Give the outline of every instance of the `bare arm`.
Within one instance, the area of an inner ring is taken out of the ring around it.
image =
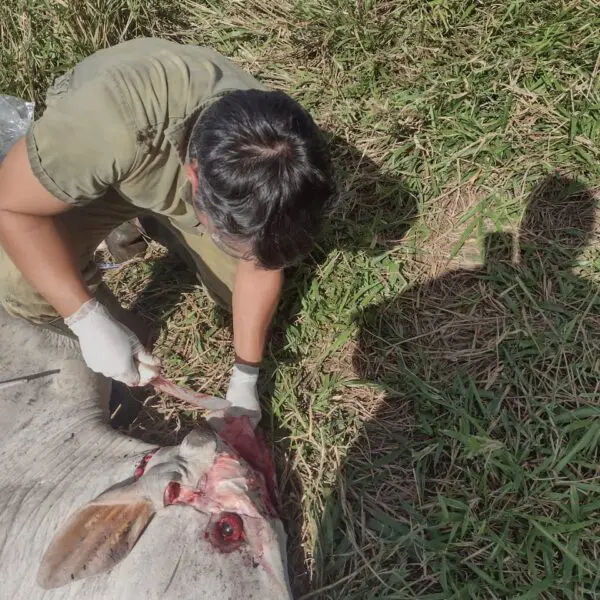
[[[261,362],[268,329],[277,307],[283,283],[283,271],[263,270],[250,261],[240,261],[233,290],[233,311],[234,345],[236,356],[243,362],[251,364],[257,364]]]
[[[17,267],[36,290],[64,317],[71,315],[91,296],[82,278],[71,246],[53,216],[68,210],[69,206],[52,196],[39,182],[31,170],[26,151],[25,140],[21,139],[14,145],[0,165],[0,244]]]

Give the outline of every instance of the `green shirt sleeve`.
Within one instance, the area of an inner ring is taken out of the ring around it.
[[[42,185],[55,197],[71,205],[82,206],[104,195],[108,188],[117,184],[125,178],[135,162],[137,150],[133,117],[116,80],[107,72],[75,89],[70,89],[54,101],[29,130],[26,137],[27,152],[32,170]]]

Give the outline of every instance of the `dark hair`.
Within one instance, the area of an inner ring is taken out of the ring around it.
[[[198,208],[209,216],[218,231],[234,240],[250,242],[252,255],[264,268],[277,269],[296,263],[308,254],[320,229],[324,214],[332,205],[336,193],[328,147],[318,128],[306,110],[284,93],[276,91],[243,90],[228,93],[203,111],[192,131],[188,147],[189,159],[197,161],[199,188],[195,201]]]

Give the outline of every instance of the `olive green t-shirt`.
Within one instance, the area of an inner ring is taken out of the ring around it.
[[[188,134],[201,111],[226,91],[245,89],[268,89],[253,77],[226,58],[209,48],[179,44],[155,38],[140,38],[99,51],[85,59],[57,81],[48,93],[46,111],[30,128],[26,139],[29,160],[34,173],[44,187],[57,198],[74,206],[82,206],[93,201],[99,201],[111,187],[132,204],[167,217],[178,227],[191,232],[198,222],[191,205],[191,187],[183,170]]]

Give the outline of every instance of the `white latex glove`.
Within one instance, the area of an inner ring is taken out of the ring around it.
[[[247,415],[254,428],[256,427],[261,418],[261,411],[257,389],[257,382],[260,370],[256,367],[252,367],[240,364],[235,364],[232,372],[226,397],[231,406],[224,410],[212,411],[206,415],[209,424],[218,431],[223,427],[225,416],[231,416],[235,417]]]
[[[146,351],[137,336],[127,327],[113,318],[106,308],[94,298],[85,303],[72,315],[65,319],[65,323],[79,339],[82,355],[87,365],[91,370],[130,386],[145,385],[154,377],[159,374],[159,361]]]

